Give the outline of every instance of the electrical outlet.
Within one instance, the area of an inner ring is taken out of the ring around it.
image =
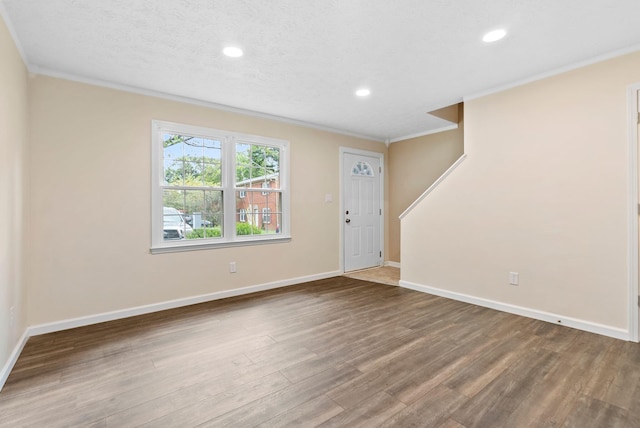
[[[230,262],[229,265],[229,272],[232,273],[236,273],[236,262]]]
[[[519,283],[519,273],[517,272],[509,272],[509,284],[512,285],[518,285]]]

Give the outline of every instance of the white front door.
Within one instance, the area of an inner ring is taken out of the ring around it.
[[[343,211],[342,215],[344,244],[344,272],[382,265],[381,240],[381,225],[382,221],[381,198],[381,158],[373,154],[369,156],[363,154],[343,152],[343,181]]]

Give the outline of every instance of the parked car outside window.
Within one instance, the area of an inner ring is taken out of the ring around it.
[[[188,233],[192,232],[193,229],[187,223],[182,215],[177,209],[169,207],[163,207],[164,240],[178,240],[185,239]]]

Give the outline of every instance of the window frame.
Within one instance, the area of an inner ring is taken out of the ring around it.
[[[290,231],[289,142],[285,140],[221,130],[211,128],[158,120],[152,120],[151,125],[151,254],[248,245],[270,244],[280,242],[289,242],[291,238]],[[223,237],[187,240],[164,241],[163,236],[163,191],[167,187],[164,183],[164,168],[163,135],[169,133],[217,139],[222,143],[221,162]],[[236,187],[236,143],[245,143],[280,148],[279,173],[279,188],[276,192],[282,193],[281,212],[282,221],[279,234],[236,235],[236,221],[238,210],[236,203],[236,193],[247,188]]]

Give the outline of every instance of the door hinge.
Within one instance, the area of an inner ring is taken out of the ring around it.
[[[381,166],[379,166],[379,173],[383,172],[382,171]],[[640,119],[640,112],[639,114],[639,121]]]
[[[382,211],[383,210],[379,209],[379,214],[382,215]],[[639,211],[640,209],[640,203],[639,205]]]
[[[638,306],[640,306],[640,294],[638,297]]]
[[[638,112],[637,123],[638,124],[640,124],[640,112]]]
[[[380,250],[379,256],[382,257],[382,253]],[[640,300],[640,295],[639,297],[639,302]]]

